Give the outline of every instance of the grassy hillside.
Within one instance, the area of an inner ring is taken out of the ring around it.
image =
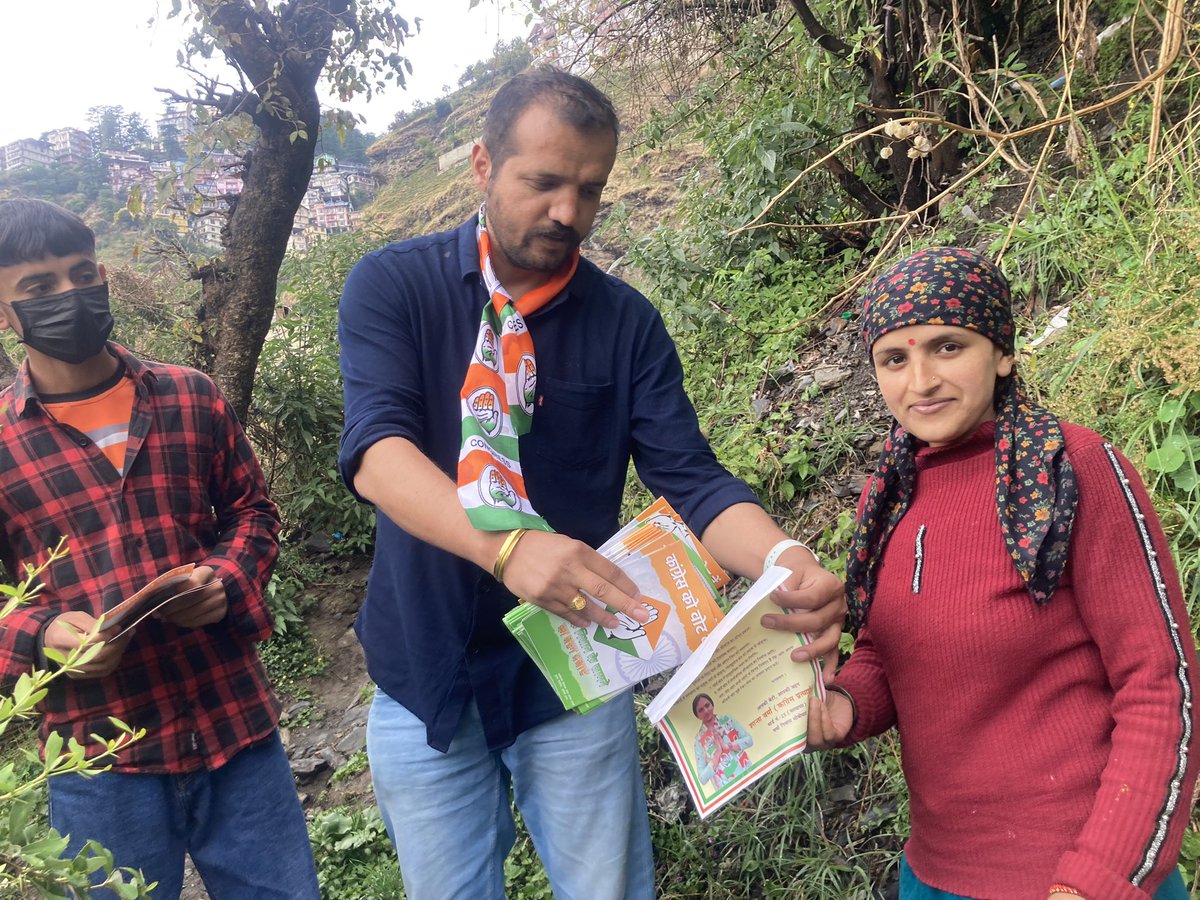
[[[588,253],[640,286],[661,309],[678,343],[692,397],[718,455],[790,530],[814,543],[835,570],[841,565],[852,505],[888,424],[855,334],[855,298],[865,280],[895,258],[921,246],[945,243],[973,246],[1000,258],[1019,295],[1023,347],[1018,365],[1035,391],[1065,417],[1102,432],[1131,457],[1146,479],[1173,545],[1194,619],[1200,611],[1200,310],[1195,299],[1200,288],[1200,151],[1197,145],[1197,27],[1185,21],[1177,61],[1158,92],[1152,81],[1131,90],[1162,58],[1165,3],[1140,6],[1113,0],[1091,4],[1083,20],[1058,19],[1054,3],[1024,4],[1020,39],[996,66],[964,55],[952,29],[921,63],[923,76],[960,72],[942,82],[948,98],[967,98],[968,135],[936,103],[905,137],[884,139],[868,132],[870,106],[861,71],[827,55],[783,9],[731,28],[725,53],[697,72],[676,105],[644,102],[631,71],[614,64],[603,70],[631,121]],[[909,823],[896,739],[891,734],[843,752],[805,759],[768,779],[735,807],[700,823],[682,800],[678,775],[655,734],[643,733],[643,756],[663,896],[722,898],[793,896],[834,899],[880,897],[894,881],[897,855]],[[397,172],[370,211],[369,220],[394,238],[454,225],[472,212],[479,198],[464,169],[437,176],[435,156],[478,131],[486,96],[457,104],[449,117],[410,123],[372,148],[377,159]],[[960,157],[915,203],[899,203],[882,148],[920,160],[919,175],[935,169],[934,149],[952,146]],[[546,891],[530,846],[523,840],[510,866],[511,895],[532,898]],[[855,5],[813,2],[820,16],[850,35]],[[1200,845],[1195,823],[1182,851],[1189,884],[1195,887]],[[868,196],[850,194],[856,180],[885,202],[882,213],[866,212]],[[941,87],[909,98],[917,108]],[[1103,45],[1096,38],[1109,25],[1117,26]]]
[[[434,106],[404,121],[368,149],[374,170],[383,180],[375,200],[364,209],[364,227],[395,240],[457,226],[476,210],[482,197],[465,162],[439,174],[437,157],[479,137],[488,106],[500,82],[496,81],[479,88],[462,89],[446,96],[445,116]],[[640,132],[645,123],[645,97],[634,96],[628,80],[618,72],[603,85],[617,105],[623,130],[620,153],[608,184],[593,236],[585,246],[586,254],[604,268],[624,256],[631,235],[645,234],[669,218],[681,195],[685,178],[704,165],[703,147],[698,141],[682,142],[678,146],[649,148]]]

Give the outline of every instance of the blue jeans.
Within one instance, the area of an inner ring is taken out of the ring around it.
[[[931,887],[921,882],[909,866],[906,857],[902,856],[900,866],[900,900],[971,900],[959,895]],[[1154,900],[1188,900],[1189,895],[1177,867],[1160,886],[1153,896]]]
[[[368,720],[368,754],[377,803],[397,853],[408,900],[498,900],[505,897],[503,863],[516,838],[508,790],[510,786],[558,900],[642,900],[654,897],[654,871],[647,812],[641,778],[632,697],[628,692],[583,717],[571,712],[522,733],[512,746],[497,752],[488,751],[477,707],[470,702],[447,754],[428,747],[424,723],[386,694],[377,690]]]
[[[277,732],[240,752],[219,769],[179,775],[132,774],[107,772],[88,778],[77,775],[57,776],[49,781],[49,805],[51,826],[71,837],[68,853],[74,856],[90,838],[96,840],[112,852],[116,865],[140,869],[148,882],[159,882],[153,893],[155,900],[176,900],[181,893],[185,852],[190,854],[212,900],[320,900],[305,820],[282,743]],[[93,892],[92,897],[116,897],[112,892]]]

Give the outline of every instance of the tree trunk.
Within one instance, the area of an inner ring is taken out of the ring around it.
[[[225,256],[195,273],[202,283],[202,308],[199,313],[205,361],[241,421],[247,420],[258,361],[274,312],[279,269],[285,255],[295,214],[311,179],[321,110],[315,87],[328,58],[334,32],[349,8],[350,0],[315,0],[285,3],[275,14],[248,0],[194,0],[211,30],[225,38],[221,49],[258,93],[237,99],[232,108],[248,110],[259,132],[253,148],[245,157],[241,192],[231,203],[229,217],[222,233]]]
[[[311,103],[296,111],[309,136],[290,141],[295,125],[277,118],[261,117],[261,137],[246,160],[241,194],[236,198],[222,235],[226,251],[223,259],[201,271],[202,297],[201,326],[209,371],[219,384],[241,421],[247,421],[258,360],[273,318],[279,271],[291,233],[294,216],[304,196],[312,172],[319,107],[316,95],[312,90]]]
[[[828,52],[840,58],[855,61],[865,74],[872,117],[878,122],[911,116],[915,110],[958,124],[967,124],[967,108],[956,92],[939,83],[939,78],[957,79],[957,75],[945,69],[923,68],[918,63],[932,54],[956,32],[983,57],[992,57],[991,37],[1006,38],[1013,29],[1015,4],[1008,0],[981,3],[965,0],[959,15],[965,20],[956,24],[947,5],[939,0],[914,0],[901,4],[876,0],[867,7],[881,40],[873,51],[855,53],[850,45],[824,25],[813,13],[806,0],[790,0],[793,8],[811,39]],[[935,147],[926,157],[911,158],[906,154],[912,143],[881,137],[871,140],[871,165],[891,180],[896,206],[904,211],[918,208],[953,179],[962,167],[962,150],[955,136],[930,135]],[[852,182],[842,186],[864,205],[866,199]],[[893,154],[882,164],[876,153],[879,147],[890,146]]]

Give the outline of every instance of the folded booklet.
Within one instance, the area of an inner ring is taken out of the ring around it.
[[[695,653],[688,658],[644,711],[647,718],[661,730],[682,773],[684,781],[702,818],[709,815],[743,790],[806,748],[809,701],[815,695],[823,700],[826,695],[822,675],[815,661],[797,665],[789,656],[793,650],[808,643],[808,637],[764,628],[760,623],[763,614],[780,612],[769,596],[792,574],[789,570],[776,566],[768,570],[731,609]]]
[[[644,624],[618,613],[619,626],[612,629],[593,624],[584,629],[533,604],[520,604],[504,616],[504,622],[553,687],[566,709],[584,713],[650,676],[674,667],[689,657],[723,617],[717,602],[717,588],[729,581],[729,577],[701,545],[666,501],[660,498],[597,550],[621,568],[638,586],[641,601],[651,618]]]
[[[119,629],[105,640],[115,640],[135,627],[148,616],[172,601],[198,594],[206,585],[180,590],[183,585],[187,583],[195,568],[195,564],[189,563],[164,572],[134,594],[103,614],[103,630]]]

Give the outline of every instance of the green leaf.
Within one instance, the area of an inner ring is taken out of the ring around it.
[[[61,753],[63,745],[63,737],[58,731],[50,731],[45,741],[45,756],[47,763],[54,761]]]
[[[1191,442],[1186,434],[1177,431],[1173,431],[1163,440],[1163,447],[1168,447],[1177,449],[1186,454],[1190,447]]]
[[[1200,474],[1198,474],[1194,466],[1183,466],[1173,473],[1172,479],[1176,489],[1181,492],[1186,493],[1190,493],[1200,487]]]
[[[44,647],[44,652],[48,660],[61,666],[66,660],[66,656],[60,651],[58,649],[46,646],[48,647]]]
[[[30,805],[26,802],[20,801],[12,804],[9,813],[9,835],[14,836],[23,832],[30,812]]]
[[[1200,832],[1194,831],[1189,829],[1184,833],[1181,851],[1181,857],[1186,860],[1200,860]]]
[[[1145,465],[1153,471],[1165,474],[1173,472],[1181,467],[1186,460],[1184,452],[1176,446],[1164,446],[1146,455]]]
[[[53,832],[29,844],[24,847],[23,855],[53,859],[61,856],[68,846],[68,839],[60,836]]]
[[[1159,422],[1168,423],[1177,420],[1186,414],[1187,408],[1183,400],[1176,398],[1169,398],[1164,400],[1158,411],[1157,417]]]

